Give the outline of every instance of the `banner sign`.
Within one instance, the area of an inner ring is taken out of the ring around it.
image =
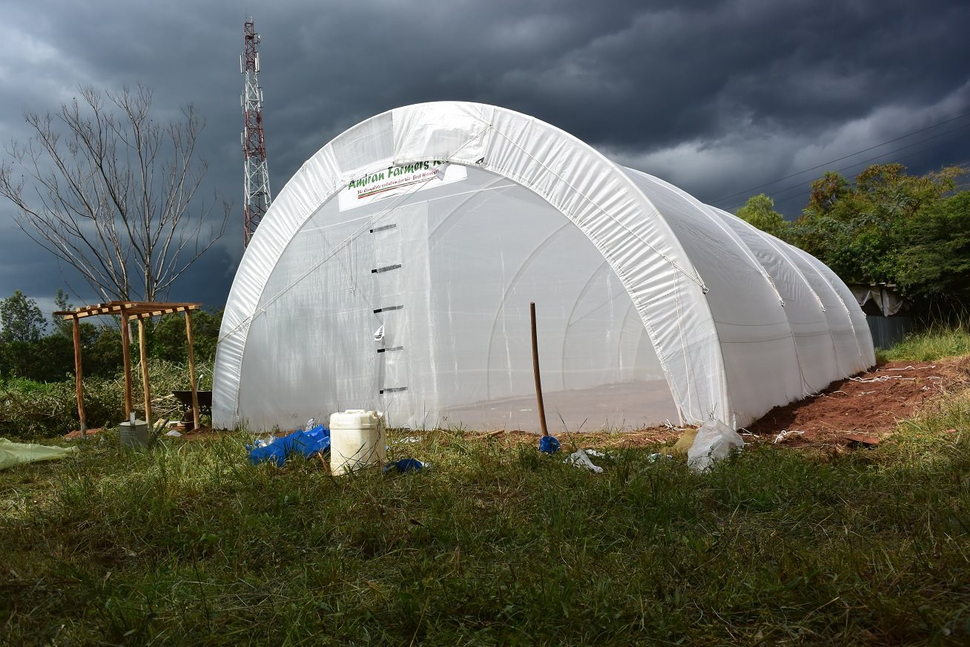
[[[399,195],[438,187],[447,184],[467,179],[467,169],[462,165],[456,165],[441,161],[426,161],[397,166],[393,166],[361,176],[350,181],[345,189],[338,194],[340,212],[366,205],[376,201]]]

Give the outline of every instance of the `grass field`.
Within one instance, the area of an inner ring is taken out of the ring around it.
[[[246,463],[243,434],[225,434],[190,442],[167,439],[147,451],[119,451],[111,434],[84,443],[77,457],[0,472],[0,641],[9,644],[566,644],[970,644],[970,395],[964,391],[930,408],[876,447],[847,453],[803,453],[766,444],[749,446],[705,475],[692,474],[680,459],[648,460],[657,447],[615,449],[598,461],[605,473],[591,474],[526,446],[442,431],[425,434],[414,444],[392,435],[391,452],[432,462],[431,471],[384,477],[375,472],[332,479],[316,461],[294,460],[283,469]]]
[[[970,333],[965,326],[934,330],[910,335],[900,343],[889,349],[877,351],[877,358],[881,361],[934,361],[941,358],[970,354]]]

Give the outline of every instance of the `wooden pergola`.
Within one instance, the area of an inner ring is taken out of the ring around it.
[[[112,301],[107,303],[81,307],[71,311],[56,311],[53,315],[72,320],[73,332],[77,401],[81,434],[86,434],[87,428],[83,402],[80,324],[80,319],[93,316],[120,316],[122,321],[121,330],[125,384],[125,418],[130,419],[132,411],[132,390],[129,322],[133,319],[137,320],[144,397],[145,421],[151,426],[151,396],[148,371],[144,320],[159,316],[185,312],[185,318],[194,425],[199,429],[200,422],[192,336],[191,311],[200,308],[200,303],[171,303],[124,301]]]

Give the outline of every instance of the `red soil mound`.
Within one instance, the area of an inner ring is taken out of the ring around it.
[[[925,402],[962,387],[970,381],[970,357],[928,362],[896,362],[880,364],[868,372],[834,383],[818,395],[771,410],[763,417],[748,427],[748,431],[761,436],[774,436],[784,431],[799,431],[804,433],[791,435],[787,437],[797,443],[843,439],[847,442],[857,442],[869,438],[877,439],[893,431],[898,421],[912,417]]]

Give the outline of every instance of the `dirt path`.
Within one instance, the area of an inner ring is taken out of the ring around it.
[[[892,432],[900,420],[912,417],[924,403],[970,385],[970,356],[933,362],[896,362],[880,364],[868,372],[835,383],[818,395],[774,409],[746,429],[759,436],[776,436],[783,431],[801,431],[788,437],[797,444],[836,441],[857,442],[870,438],[878,439]]]

